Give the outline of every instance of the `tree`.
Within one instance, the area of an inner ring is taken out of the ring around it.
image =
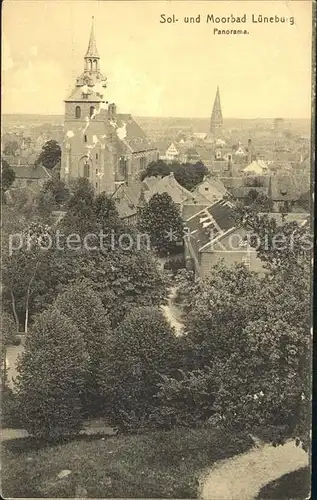
[[[78,329],[82,335],[88,357],[87,361],[88,365],[85,380],[85,390],[83,404],[85,409],[90,415],[102,410],[102,405],[98,383],[97,376],[107,348],[107,342],[111,332],[109,319],[105,309],[99,296],[93,291],[85,280],[77,280],[66,289],[63,293],[59,295],[54,303],[54,309],[58,309],[60,313],[68,317]]]
[[[158,384],[161,380],[161,374],[172,374],[177,360],[177,339],[172,329],[160,310],[152,307],[134,308],[126,317],[111,337],[105,359],[100,371],[100,378],[105,396],[109,402],[109,416],[113,424],[123,429],[135,431],[144,425],[149,415],[158,404],[156,397],[158,390]]]
[[[27,335],[25,349],[17,365],[18,375],[16,381],[16,386],[19,409],[19,415],[23,426],[31,435],[42,438],[53,439],[65,435],[77,434],[83,425],[83,416],[81,404],[81,398],[85,385],[85,376],[87,364],[85,347],[81,332],[77,329],[68,317],[60,313],[57,309],[51,308],[37,317],[31,334]]]
[[[95,201],[96,221],[99,229],[102,229],[105,233],[109,230],[119,228],[122,224],[117,210],[113,198],[103,193],[96,197]]]
[[[190,190],[194,189],[196,185],[202,182],[205,176],[209,174],[207,167],[201,162],[193,163],[185,163],[173,162],[169,164],[160,159],[150,163],[144,173],[142,173],[141,180],[143,180],[147,177],[156,176],[166,176],[173,172],[176,180],[181,185],[187,189]]]
[[[301,193],[298,203],[305,211],[309,212],[311,211],[312,201],[312,197],[310,192],[309,191],[305,193]]]
[[[13,183],[15,179],[15,173],[6,160],[1,160],[1,178],[0,176],[1,184],[1,188],[2,196],[10,187]]]
[[[156,160],[158,161],[154,161],[149,164],[144,172],[142,172],[141,177],[141,181],[142,181],[147,177],[156,176],[154,177],[160,176],[164,177],[170,174],[172,170],[171,171],[171,166],[167,164],[167,163],[160,159]]]
[[[32,294],[36,288],[36,281],[46,259],[47,255],[45,248],[50,237],[50,228],[35,222],[31,222],[23,232],[17,235],[19,239],[14,245],[18,244],[20,246],[12,248],[11,253],[7,256],[3,271],[4,297],[4,301],[8,300],[17,325],[17,331],[21,322],[23,326],[24,333],[27,334],[30,314],[30,303]]]
[[[144,232],[150,236],[151,245],[159,254],[164,255],[176,249],[176,244],[181,242],[183,237],[183,224],[180,212],[170,196],[166,193],[158,194],[159,193],[153,195],[153,196],[145,206],[141,208],[139,215],[138,226],[141,232]]]
[[[63,230],[69,234],[71,233],[76,234],[83,238],[89,233],[96,231],[96,219],[94,195],[94,189],[86,178],[79,178],[74,183],[72,187],[72,193],[66,206],[67,212],[61,224]]]
[[[204,177],[209,174],[207,167],[201,162],[194,163],[196,164],[190,163],[179,164],[177,163],[172,163],[171,167],[174,174],[176,180],[185,188],[190,191],[203,181]]]
[[[19,149],[19,145],[17,141],[15,140],[10,140],[6,142],[4,146],[4,154],[10,156],[14,156],[18,150]]]
[[[280,319],[275,320],[250,322],[244,331],[246,340],[243,352],[235,351],[220,371],[221,384],[216,399],[214,408],[226,426],[235,430],[240,428],[249,431],[255,435],[258,430],[267,432],[273,442],[282,443],[289,437],[300,438],[306,447],[309,442],[309,395],[310,339],[305,330],[299,329]],[[306,427],[301,425],[303,418],[306,422]]]
[[[41,195],[44,197],[48,195],[52,197],[57,206],[57,207],[62,205],[68,201],[70,194],[68,188],[63,181],[54,176],[49,179],[42,187],[41,191]]]
[[[48,140],[43,146],[39,156],[36,162],[37,165],[40,164],[49,169],[53,168],[60,162],[61,158],[61,149],[56,140]]]
[[[89,280],[93,289],[98,293],[109,316],[113,327],[117,327],[125,317],[133,308],[143,306],[157,306],[162,304],[166,301],[168,283],[160,271],[157,263],[150,252],[134,245],[130,250],[124,250],[116,245],[114,250],[111,249],[99,252],[91,252],[88,256],[88,265],[82,267],[81,275]]]
[[[2,390],[4,389],[6,384],[7,378],[7,371],[6,358],[7,348],[11,345],[13,345],[17,331],[15,322],[12,316],[4,312],[1,312],[1,339],[0,352],[1,374],[1,386]]]
[[[250,189],[250,190],[246,196],[243,201],[245,206],[250,207],[255,211],[260,212],[269,212],[271,207],[270,206],[271,204],[269,199],[265,194],[261,193],[260,193],[254,189]]]
[[[279,251],[271,244],[261,244],[258,253],[267,265],[269,272],[263,275],[253,273],[242,266],[228,268],[216,267],[208,279],[189,285],[186,308],[187,316],[185,323],[187,334],[193,345],[192,351],[195,367],[204,371],[207,367],[213,371],[213,380],[218,380],[219,386],[213,408],[221,423],[236,430],[238,426],[249,429],[253,433],[265,433],[274,442],[282,442],[292,435],[306,447],[309,440],[310,345],[310,250],[303,247],[300,239],[301,231],[309,235],[308,227],[295,224],[276,224],[276,220],[254,214],[247,210],[243,220],[246,227],[251,227],[262,236],[269,230],[269,243],[280,233],[294,237],[293,246],[284,248],[284,252]],[[210,377],[206,371],[206,380]]]
[[[295,266],[302,265],[310,256],[312,248],[312,237],[308,219],[305,224],[300,224],[296,221],[285,222],[285,218],[281,214],[281,221],[276,217],[269,214],[260,214],[255,210],[254,206],[246,207],[240,204],[236,208],[234,215],[238,225],[242,225],[247,231],[249,235],[248,241],[251,246],[257,249],[257,255],[263,261],[265,265],[270,271],[284,267],[291,268]]]

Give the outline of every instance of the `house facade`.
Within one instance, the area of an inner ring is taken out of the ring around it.
[[[185,223],[186,228],[185,247],[185,259],[187,268],[193,270],[198,277],[203,278],[209,275],[212,271],[213,266],[221,262],[227,266],[231,266],[240,263],[246,265],[249,269],[259,272],[263,272],[263,266],[254,249],[247,245],[244,241],[246,234],[245,230],[241,227],[237,227],[233,215],[233,205],[228,201],[224,200],[220,200],[188,218]]]

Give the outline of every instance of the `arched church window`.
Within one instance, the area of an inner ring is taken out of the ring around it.
[[[79,119],[81,116],[81,110],[80,106],[76,106],[75,111],[75,115],[76,119]]]
[[[90,176],[90,166],[88,162],[86,160],[86,163],[84,165],[84,176],[85,178],[89,178]]]
[[[97,71],[95,70],[97,70],[97,61],[95,58],[93,61],[93,70]]]
[[[92,61],[90,58],[88,61],[88,68],[91,72],[92,68]]]
[[[90,116],[91,118],[94,113],[95,109],[95,108],[96,107],[92,106],[90,108]]]
[[[87,143],[87,135],[84,135],[84,142]]]
[[[123,157],[121,157],[119,161],[119,175],[121,179],[126,179],[127,177],[127,160]]]

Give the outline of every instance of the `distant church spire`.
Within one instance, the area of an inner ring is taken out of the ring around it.
[[[219,86],[217,86],[217,89],[210,121],[210,131],[212,135],[216,138],[222,136],[223,132],[223,120],[221,106],[220,97]]]

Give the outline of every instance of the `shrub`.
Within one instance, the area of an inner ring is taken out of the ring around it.
[[[18,363],[17,370],[16,388],[19,407],[19,416],[24,427],[31,435],[51,439],[64,435],[75,434],[80,431],[83,421],[83,416],[80,398],[84,389],[87,364],[85,345],[81,333],[73,324],[68,317],[62,314],[56,309],[52,308],[37,317],[32,328],[32,334],[28,334],[24,352]]]
[[[115,331],[109,343],[107,354],[100,371],[100,380],[105,396],[110,400],[109,415],[113,424],[126,431],[132,431],[137,429],[154,407],[158,405],[157,395],[158,391],[158,384],[161,380],[161,374],[172,374],[177,362],[177,340],[172,329],[159,309],[148,307],[133,309]]]
[[[185,427],[195,427],[200,426],[208,420],[213,414],[213,405],[217,391],[217,378],[211,369],[205,368],[205,370],[195,370],[187,372],[180,370],[177,377],[162,376],[162,381],[159,385],[158,399],[162,404],[151,414],[150,419],[153,424],[156,423],[156,427],[169,428],[174,426]]]
[[[21,428],[21,423],[19,418],[18,409],[18,404],[17,397],[9,387],[5,387],[1,393],[1,427],[4,428],[6,427],[11,428]]]
[[[101,299],[97,293],[90,288],[86,280],[78,280],[69,286],[64,293],[60,294],[54,303],[54,307],[69,318],[81,333],[88,356],[88,365],[83,403],[86,410],[91,416],[101,411],[102,402],[100,398],[100,393],[98,385],[97,376],[100,364],[102,362],[110,333],[110,320],[103,306]]]

